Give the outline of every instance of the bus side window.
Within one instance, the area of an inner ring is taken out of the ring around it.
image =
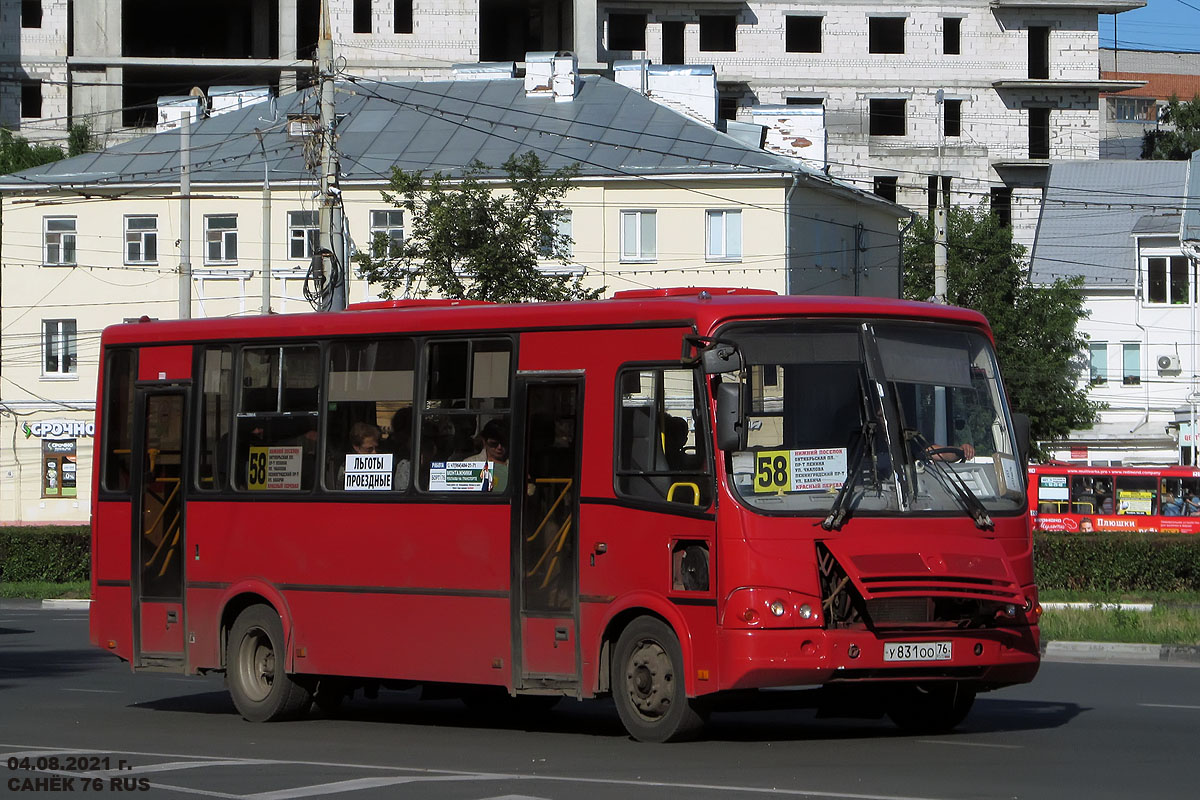
[[[616,490],[618,494],[644,500],[708,508],[712,499],[712,479],[709,469],[709,452],[702,411],[705,407],[702,394],[698,392],[694,371],[685,369],[642,368],[620,372],[618,379],[619,401],[619,428],[616,440],[617,453]]]
[[[218,491],[228,489],[231,435],[230,425],[233,395],[233,377],[232,350],[227,346],[208,347],[204,350],[201,370],[202,378],[198,464],[196,472],[196,488],[202,491]]]
[[[328,349],[328,388],[326,404],[325,488],[332,491],[406,491],[409,485],[413,415],[414,365],[414,344],[408,339],[333,342]],[[376,452],[381,458],[356,464],[352,456],[356,451],[354,431],[377,432]]]
[[[130,485],[132,460],[134,383],[136,378],[137,351],[126,349],[110,349],[105,354],[106,373],[104,388],[105,395],[103,412],[105,423],[102,443],[104,455],[102,464],[103,472],[102,486],[109,491],[127,491]]]
[[[255,491],[262,490],[305,491],[314,488],[317,469],[317,401],[321,370],[318,347],[313,345],[244,348],[241,354],[241,388],[237,418],[235,450],[235,485],[237,489]]]

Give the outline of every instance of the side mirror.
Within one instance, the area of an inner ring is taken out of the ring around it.
[[[1028,466],[1031,446],[1031,421],[1027,414],[1013,412],[1012,418],[1017,449],[1022,467]]]
[[[742,445],[742,425],[740,401],[740,384],[728,383],[721,383],[717,390],[716,401],[716,422],[717,444],[720,449],[727,451],[740,450]]]

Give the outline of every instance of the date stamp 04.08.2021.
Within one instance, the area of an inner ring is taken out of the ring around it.
[[[133,765],[122,759],[114,759],[106,755],[71,754],[62,756],[11,757],[6,760],[7,773],[4,785],[9,792],[131,792],[148,791],[150,787],[149,779],[120,775],[121,771],[133,770]]]

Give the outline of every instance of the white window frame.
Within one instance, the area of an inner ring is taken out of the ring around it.
[[[374,251],[374,245],[377,235],[381,233],[387,237],[389,242],[387,257],[393,258],[398,256],[400,247],[405,239],[404,216],[403,210],[393,209],[379,209],[369,211],[369,239],[372,249],[371,256],[377,258],[382,256]]]
[[[78,375],[78,336],[77,321],[73,319],[43,319],[41,327],[41,373],[43,378],[58,379],[76,379]],[[52,357],[57,359],[57,368],[48,370],[48,363]]]
[[[47,266],[73,266],[77,264],[77,218],[73,216],[48,216],[43,218],[43,263]],[[70,222],[70,230],[63,229],[51,231],[51,224],[56,222]],[[56,248],[57,258],[51,259],[51,247]],[[70,253],[69,258],[67,254],[68,249]]]
[[[319,242],[318,211],[288,211],[289,242],[288,255],[289,260],[300,260],[309,261],[319,248]],[[303,250],[303,255],[296,255],[297,245]],[[311,218],[311,224],[305,221]]]
[[[1142,285],[1141,298],[1143,304],[1157,307],[1174,306],[1186,306],[1191,302],[1186,293],[1192,289],[1195,276],[1191,261],[1178,250],[1154,248],[1147,247],[1142,250],[1141,255]],[[1166,297],[1165,301],[1151,300],[1150,295],[1151,276],[1150,271],[1150,262],[1155,259],[1164,259],[1164,277]],[[1172,259],[1182,259],[1185,266],[1188,287],[1185,291],[1185,296],[1177,300],[1172,295],[1172,283],[1171,279]]]
[[[624,209],[620,211],[619,254],[620,263],[654,263],[657,259],[657,232],[656,211],[652,209]],[[627,241],[630,237],[626,232],[628,226],[632,235],[632,241]],[[649,246],[645,243],[648,237],[650,241]]]
[[[574,244],[572,236],[572,211],[564,209],[553,211],[544,211],[538,212],[544,217],[548,219],[555,232],[556,236],[560,238],[564,236],[569,239],[564,250],[556,253],[553,249],[552,244],[544,239],[539,243],[538,256],[540,260],[549,261],[556,261],[573,258],[574,254],[573,250]]]
[[[1107,385],[1109,378],[1108,355],[1108,342],[1089,342],[1089,383],[1095,385]]]
[[[158,265],[157,215],[151,214],[134,214],[124,216],[124,265]],[[134,227],[135,221],[147,221],[151,223],[152,227]],[[147,251],[153,251],[153,257],[147,257]],[[132,253],[131,248],[136,248],[137,256]]]
[[[210,214],[204,216],[204,264],[209,265],[219,265],[236,264],[238,259],[238,214]],[[213,221],[233,219],[233,227],[213,227]],[[217,245],[220,258],[212,258],[212,245]]]
[[[741,261],[743,252],[743,244],[742,213],[740,209],[711,209],[706,211],[705,238],[705,261]]]
[[[1142,355],[1140,342],[1127,342],[1121,342],[1122,354],[1122,386],[1140,386],[1142,378]],[[1128,362],[1127,355],[1131,352],[1136,353],[1137,357],[1137,365],[1135,370],[1131,373],[1128,367]]]

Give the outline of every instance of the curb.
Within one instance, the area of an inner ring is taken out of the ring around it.
[[[41,601],[41,608],[78,609],[85,609],[90,608],[91,599],[45,599]]]
[[[1186,664],[1200,665],[1200,646],[1089,642],[1045,642],[1042,648],[1042,657],[1049,661],[1099,661]]]

